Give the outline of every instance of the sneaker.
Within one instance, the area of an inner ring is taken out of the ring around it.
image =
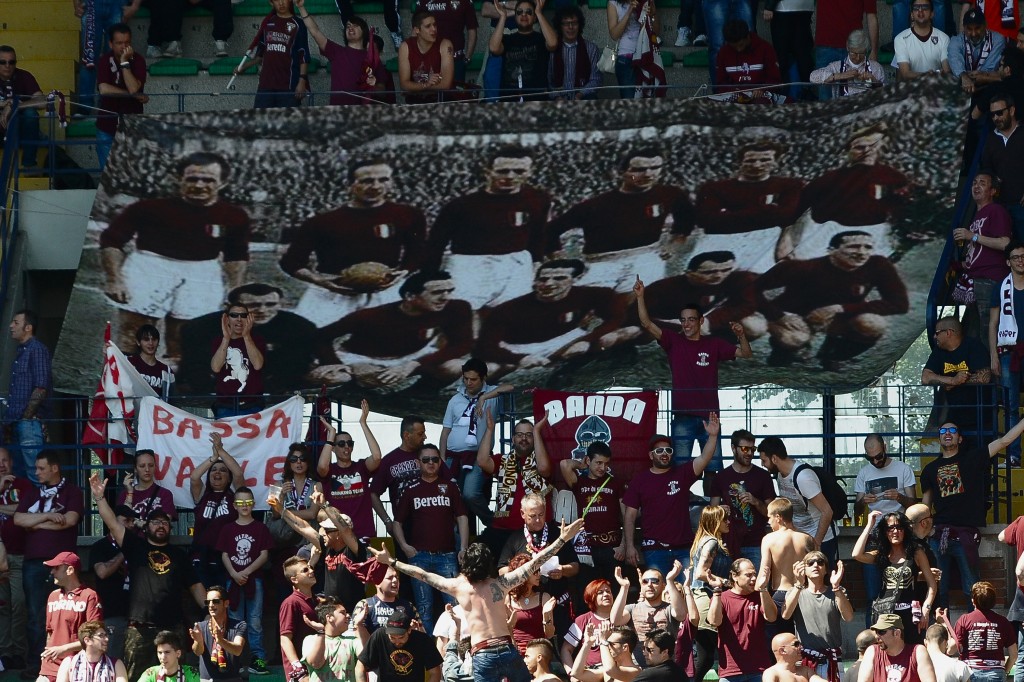
[[[693,45],[697,47],[706,47],[708,44],[708,40],[706,34],[700,34],[693,40]]]
[[[269,675],[269,671],[264,659],[256,658],[250,664],[248,668],[248,673],[256,675]]]
[[[154,59],[160,59],[163,55],[163,51],[160,46],[154,45],[148,45],[146,53],[146,58],[151,60]]]
[[[168,43],[166,47],[163,51],[162,56],[172,58],[180,57],[182,53],[180,42],[175,40]]]
[[[399,50],[403,40],[402,34],[397,32],[391,32],[391,36],[396,53]]]
[[[228,56],[228,49],[227,42],[223,40],[214,40],[215,50],[215,57],[224,57]]]
[[[686,47],[691,45],[691,29],[687,27],[680,27],[678,30],[678,34],[674,44],[677,47]]]

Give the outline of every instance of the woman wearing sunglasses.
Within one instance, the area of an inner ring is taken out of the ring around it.
[[[928,626],[933,605],[937,595],[937,583],[932,572],[926,544],[915,536],[909,521],[902,512],[892,512],[884,515],[878,511],[871,511],[867,523],[852,551],[853,558],[862,563],[876,563],[882,575],[881,593],[872,605],[876,618],[887,613],[893,613],[899,616],[903,623],[903,638],[909,644],[921,644],[923,640],[922,634]],[[915,601],[915,584],[920,576],[927,583],[927,594],[922,604]],[[867,549],[872,538],[875,549]]]
[[[716,505],[703,508],[699,523],[691,549],[694,568],[690,586],[699,614],[699,624],[694,638],[696,646],[695,669],[695,678],[701,681],[713,665],[718,641],[716,628],[710,625],[707,619],[713,589],[708,581],[710,575],[724,580],[728,579],[732,560],[724,539],[729,531],[730,518],[726,507]]]
[[[290,444],[283,471],[280,496],[283,508],[292,510],[298,517],[311,524],[315,522],[318,510],[311,504],[310,497],[314,492],[321,489],[320,483],[309,476],[311,455],[304,444],[296,442]],[[282,548],[289,548],[297,546],[302,542],[302,538],[275,513],[268,524],[274,537],[276,546]]]

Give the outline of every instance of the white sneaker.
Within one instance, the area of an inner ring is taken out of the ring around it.
[[[162,55],[162,50],[159,46],[153,45],[148,45],[146,53],[146,59],[159,59]]]
[[[691,29],[687,27],[680,27],[678,30],[678,35],[674,45],[677,47],[686,47],[691,45]]]
[[[164,57],[180,57],[182,54],[181,46],[179,41],[170,41],[162,53]]]
[[[215,48],[215,57],[224,57],[228,56],[228,49],[227,42],[223,40],[214,40]]]
[[[700,34],[693,40],[693,45],[699,47],[703,47],[708,45],[708,40],[706,34]]]

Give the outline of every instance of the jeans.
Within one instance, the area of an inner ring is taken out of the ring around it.
[[[1013,682],[1024,682],[1024,623],[1015,620],[1013,624],[1017,631],[1017,638],[1018,650],[1014,670]]]
[[[485,101],[495,101],[500,94],[501,77],[503,65],[503,57],[487,53],[482,80]],[[498,27],[493,30],[501,30]]]
[[[1004,407],[1005,431],[1009,431],[1017,424],[1020,404],[1020,371],[1013,372],[1010,368],[1012,353],[999,353],[1000,369],[999,383],[1004,390],[1007,403]],[[1010,459],[1021,460],[1021,442],[1018,438],[1007,447],[1007,453]]]
[[[106,29],[122,20],[122,4],[120,0],[89,0],[85,5],[85,10],[81,19],[80,47],[81,53],[81,65],[78,84],[78,103],[90,107],[95,107],[96,82],[97,79],[95,65],[99,58],[107,49]],[[95,113],[91,109],[82,112],[91,115]]]
[[[233,16],[231,0],[199,0],[195,3],[187,2],[183,0],[144,0],[143,5],[149,8],[151,15],[147,44],[159,47],[165,43],[182,40],[182,25],[186,6],[198,5],[212,11],[214,22],[212,35],[215,40],[228,40],[233,32]]]
[[[751,674],[742,674],[725,677],[720,678],[721,682],[761,682],[764,673],[753,673]]]
[[[256,577],[250,578],[256,583],[252,597],[245,596],[245,588],[239,589],[240,595],[236,603],[229,611],[229,617],[246,622],[248,629],[247,640],[250,647],[252,659],[261,659],[266,660],[267,656],[263,644],[262,616],[264,599],[264,586],[262,578]]]
[[[114,136],[101,130],[97,130],[96,135],[96,151],[100,169],[104,169],[110,153],[114,138]]]
[[[971,682],[1005,682],[1007,678],[1004,669],[998,669],[976,670],[972,669],[972,673],[970,678]]]
[[[25,659],[26,643],[22,633],[26,632],[26,607],[23,580],[23,555],[8,554],[9,567],[8,580],[0,584],[0,655]]]
[[[678,549],[662,549],[644,550],[643,553],[646,570],[658,570],[664,576],[670,572],[673,566],[673,561],[678,560],[684,568],[689,565],[690,555],[690,549],[676,548]]]
[[[978,579],[977,567],[969,565],[962,543],[949,540],[946,553],[940,553],[940,540],[934,537],[929,540],[932,549],[938,561],[938,567],[942,572],[944,578],[950,574],[952,560],[956,560],[961,576],[961,587],[966,595],[970,595],[971,588]],[[949,579],[944,579],[939,581],[938,605],[948,608],[949,600]]]
[[[833,539],[822,542],[820,550],[828,559],[830,563],[829,565],[833,567],[837,565],[838,557],[838,539],[834,537]],[[969,588],[967,592],[969,595]]]
[[[27,625],[27,651],[26,658],[28,668],[38,670],[39,665],[38,661],[45,645],[45,627],[47,599],[54,586],[50,573],[50,568],[44,565],[43,559],[25,559],[23,565],[23,585],[26,603]]]
[[[44,442],[41,420],[35,419],[23,419],[14,423],[14,441],[9,447],[15,474],[20,476],[29,478],[35,485],[39,484],[35,471],[35,464],[36,458],[43,448]]]
[[[879,596],[881,589],[881,573],[876,563],[862,564],[863,574],[863,580],[867,606],[865,610],[866,626],[868,629],[873,622],[871,610],[871,605],[875,599]]]
[[[1017,202],[1007,202],[1002,204],[1007,210],[1011,217],[1013,225],[1013,235],[1018,240],[1024,241],[1024,207]]]
[[[455,457],[447,457],[446,463],[450,470],[456,473],[456,482],[462,495],[464,503],[471,515],[476,516],[489,526],[494,513],[490,508],[490,489],[491,477],[483,472],[477,464],[468,469],[464,468],[457,462]],[[472,536],[472,522],[470,528]]]
[[[693,445],[696,440],[702,450],[707,443],[708,437],[703,421],[700,417],[674,413],[671,426],[671,435],[674,452],[673,463],[677,466],[691,462],[693,458]],[[716,472],[723,470],[723,455],[721,443],[721,437],[717,443],[715,452],[705,471]]]
[[[796,65],[797,80],[805,83],[809,81],[810,74],[814,67],[813,38],[811,28],[812,11],[783,12],[775,11],[770,24],[772,43],[777,53],[780,72],[784,83],[789,81],[791,66]],[[802,86],[793,86],[790,91],[795,99],[799,96],[799,91],[803,90]]]
[[[260,91],[256,93],[254,103],[254,109],[285,108],[292,108],[301,106],[301,101],[295,97],[294,91],[287,90],[285,91]]]
[[[410,563],[426,571],[448,578],[454,578],[458,571],[456,554],[452,552],[429,552],[421,551],[408,559]],[[433,631],[435,620],[433,616],[433,608],[435,589],[426,583],[419,580],[413,579],[412,586],[414,601],[421,618],[425,631],[429,633]],[[455,604],[454,597],[445,593],[441,593],[445,603]]]
[[[472,656],[474,682],[494,682],[505,679],[509,682],[529,682],[532,678],[521,655],[513,644],[509,643],[481,651]]]
[[[217,403],[213,404],[213,411],[215,419],[222,419],[234,417],[244,416],[257,413],[264,408],[263,403],[250,403],[227,404]]]
[[[636,98],[636,76],[632,64],[632,56],[624,55],[616,55],[615,72],[617,82],[619,86],[619,97],[622,99],[631,99]]]
[[[138,680],[146,669],[152,666],[157,665],[158,661],[153,641],[157,633],[165,628],[148,625],[135,624],[126,628],[124,646],[124,663],[126,668],[128,680]]]
[[[723,31],[724,24],[730,19],[741,19],[745,21],[750,29],[754,30],[756,26],[752,16],[750,3],[746,0],[703,0],[703,7],[704,19],[707,32],[710,81],[713,87],[716,83],[716,65],[717,55],[724,42]]]
[[[687,27],[692,29],[695,37],[706,33],[703,12],[703,0],[682,0],[680,11],[677,21],[677,28]]]

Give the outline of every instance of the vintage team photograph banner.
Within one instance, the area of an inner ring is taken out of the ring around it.
[[[596,441],[605,442],[613,452],[611,471],[627,483],[635,470],[648,466],[649,439],[656,431],[658,395],[655,391],[620,393],[576,393],[538,389],[533,394],[533,414],[535,421],[547,414],[548,425],[543,433],[544,443],[551,458],[555,475],[560,479],[558,462],[568,458],[582,460],[589,445]]]
[[[244,485],[253,490],[257,510],[267,510],[268,486],[280,482],[289,444],[303,439],[303,398],[294,396],[285,401],[254,414],[217,420],[203,419],[154,397],[143,397],[139,410],[138,426],[139,432],[138,449],[152,449],[156,454],[156,482],[171,490],[176,507],[191,508],[196,505],[191,497],[189,479],[191,472],[212,454],[211,434],[221,435],[223,447],[241,466],[245,477]]]
[[[215,388],[208,365],[228,291],[240,286],[238,299],[253,306],[254,332],[269,344],[264,383],[273,394],[338,386],[336,395],[354,405],[364,396],[386,414],[416,412],[437,421],[468,356],[488,362],[492,384],[595,390],[614,385],[668,387],[672,383],[663,352],[639,324],[632,287],[642,278],[651,316],[666,329],[679,329],[679,306],[692,300],[705,309],[703,332],[736,343],[729,322],[743,324],[755,357],[722,365],[722,385],[774,384],[852,390],[871,383],[896,361],[924,328],[923,308],[952,219],[967,105],[955,85],[923,79],[829,102],[762,107],[703,100],[606,101],[431,107],[330,107],[129,117],[123,124],[97,193],[66,321],[56,353],[55,387],[72,393],[90,394],[103,357],[101,342],[80,333],[92,319],[113,319],[115,344],[132,352],[137,325],[152,320],[164,333],[160,356],[175,368],[177,395],[208,394]]]

